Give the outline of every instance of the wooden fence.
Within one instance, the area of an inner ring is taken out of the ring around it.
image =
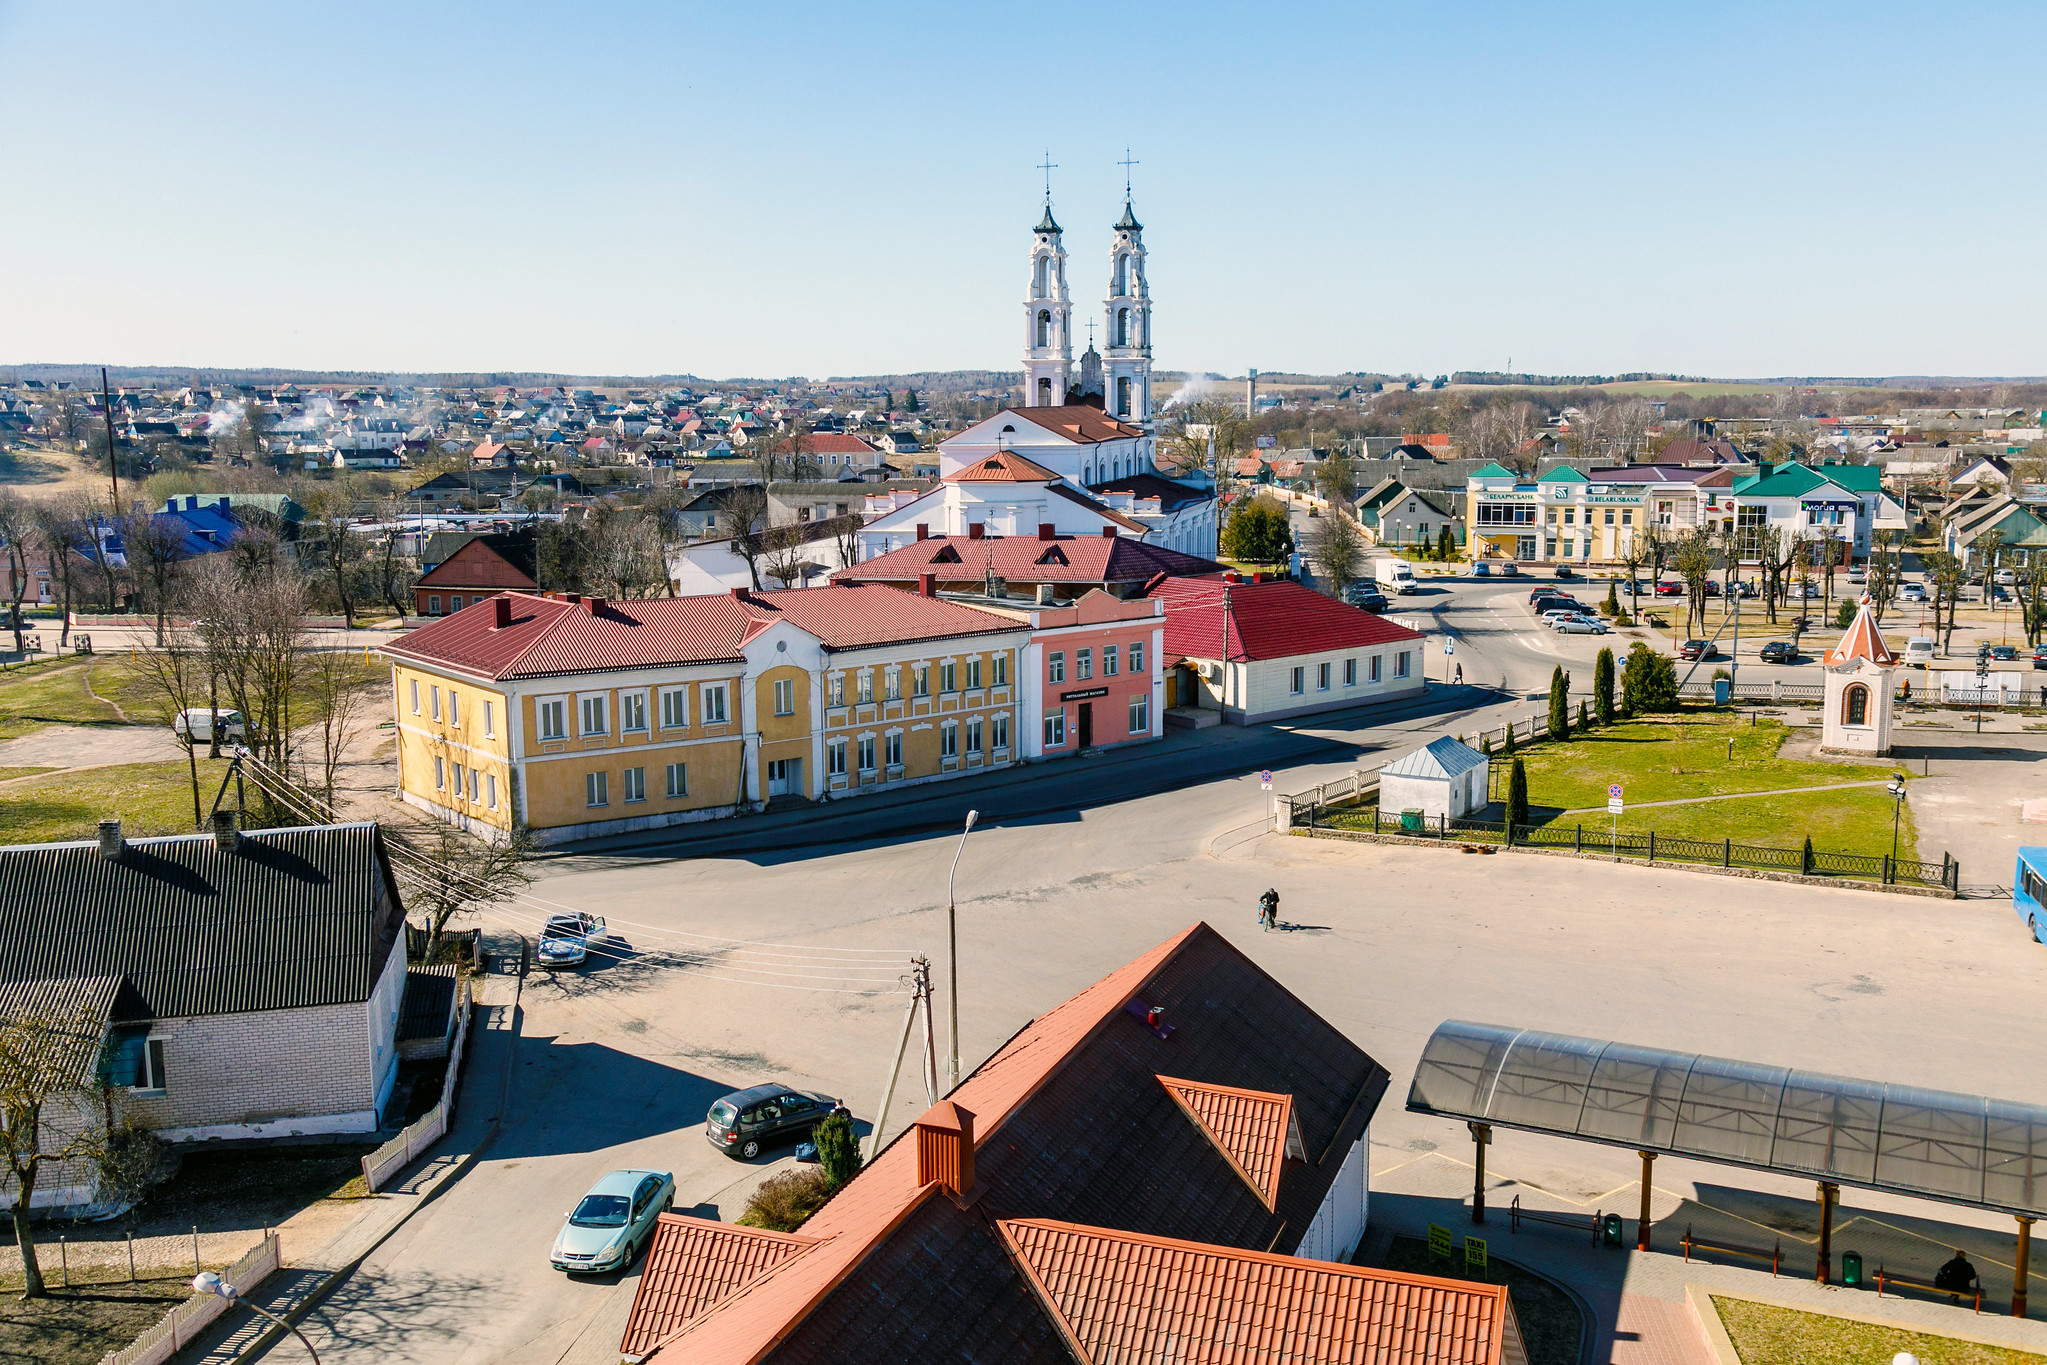
[[[471,977],[464,976],[458,989],[457,1019],[454,1042],[444,1077],[442,1098],[435,1106],[391,1140],[361,1159],[365,1179],[372,1193],[384,1186],[416,1156],[444,1136],[450,1124],[457,1081],[464,1056],[472,1005]]]

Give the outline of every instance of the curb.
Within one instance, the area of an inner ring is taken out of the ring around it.
[[[456,1162],[411,1208],[391,1223],[347,1263],[328,1272],[301,1301],[278,1316],[280,1321],[270,1322],[232,1358],[232,1365],[255,1361],[276,1345],[342,1284],[359,1270],[360,1266],[414,1216],[438,1198],[442,1192],[457,1182],[493,1144],[501,1130],[512,1071],[512,1057],[508,1057],[502,1080],[498,1112],[482,1139]],[[523,1019],[521,1002],[524,976],[519,976],[512,1008],[512,1044],[514,1055]]]

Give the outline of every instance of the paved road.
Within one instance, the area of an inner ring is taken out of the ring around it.
[[[968,1068],[1034,1015],[1197,918],[1214,923],[1391,1068],[1395,1086],[1373,1129],[1375,1167],[1389,1171],[1427,1151],[1460,1152],[1461,1127],[1406,1116],[1398,1105],[1423,1038],[1444,1016],[1470,1016],[2042,1101],[2032,1027],[2047,965],[2002,904],[1921,900],[1521,855],[1494,857],[1258,837],[1267,800],[1244,756],[1303,745],[1275,785],[1293,791],[1481,718],[1414,714],[1349,729],[1299,727],[1186,749],[1190,762],[1177,788],[1102,799],[1087,786],[1123,777],[1078,763],[1003,807],[992,788],[958,870],[963,1051]],[[834,847],[790,849],[762,839],[731,855],[680,859],[634,848],[549,862],[534,897],[607,915],[622,959],[531,986],[505,1132],[472,1173],[420,1215],[314,1318],[315,1339],[326,1361],[612,1361],[638,1273],[572,1283],[547,1269],[544,1255],[564,1209],[605,1170],[642,1164],[676,1171],[680,1206],[735,1217],[751,1185],[790,1158],[735,1164],[704,1144],[701,1114],[721,1091],[771,1076],[845,1095],[862,1118],[873,1118],[903,1014],[891,977],[915,952],[932,956],[944,1000],[946,873],[957,839],[923,832],[921,816]],[[1613,1190],[1632,1178],[1632,1154],[1515,1137],[1495,1151],[1498,1172],[1576,1195]],[[1479,596],[1460,608],[1490,657],[1548,671],[1507,610]],[[1277,887],[1292,933],[1259,934],[1253,926],[1256,896]],[[924,1107],[923,1087],[908,1075],[887,1120],[894,1131]],[[1749,1176],[1702,1167],[1661,1180],[1747,1184]],[[497,923],[530,925],[544,904],[501,914]],[[762,950],[732,940],[803,946]]]

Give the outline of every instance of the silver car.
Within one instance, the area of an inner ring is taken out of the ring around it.
[[[606,924],[604,918],[579,912],[549,916],[541,931],[535,957],[541,967],[549,970],[580,965],[586,960],[591,942],[606,937]]]
[[[1555,621],[1553,629],[1558,633],[1584,633],[1601,635],[1609,633],[1609,628],[1604,621],[1592,617],[1576,616]]]
[[[625,1269],[652,1239],[658,1214],[672,1209],[676,1184],[672,1173],[643,1170],[621,1170],[610,1173],[598,1181],[571,1212],[553,1244],[549,1260],[553,1268],[572,1274],[589,1274]]]

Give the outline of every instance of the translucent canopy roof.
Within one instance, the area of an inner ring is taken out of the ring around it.
[[[2047,1107],[1502,1026],[1450,1020],[1438,1027],[1425,1047],[1407,1099],[1408,1110],[1879,1189],[2020,1214],[2047,1216]]]

